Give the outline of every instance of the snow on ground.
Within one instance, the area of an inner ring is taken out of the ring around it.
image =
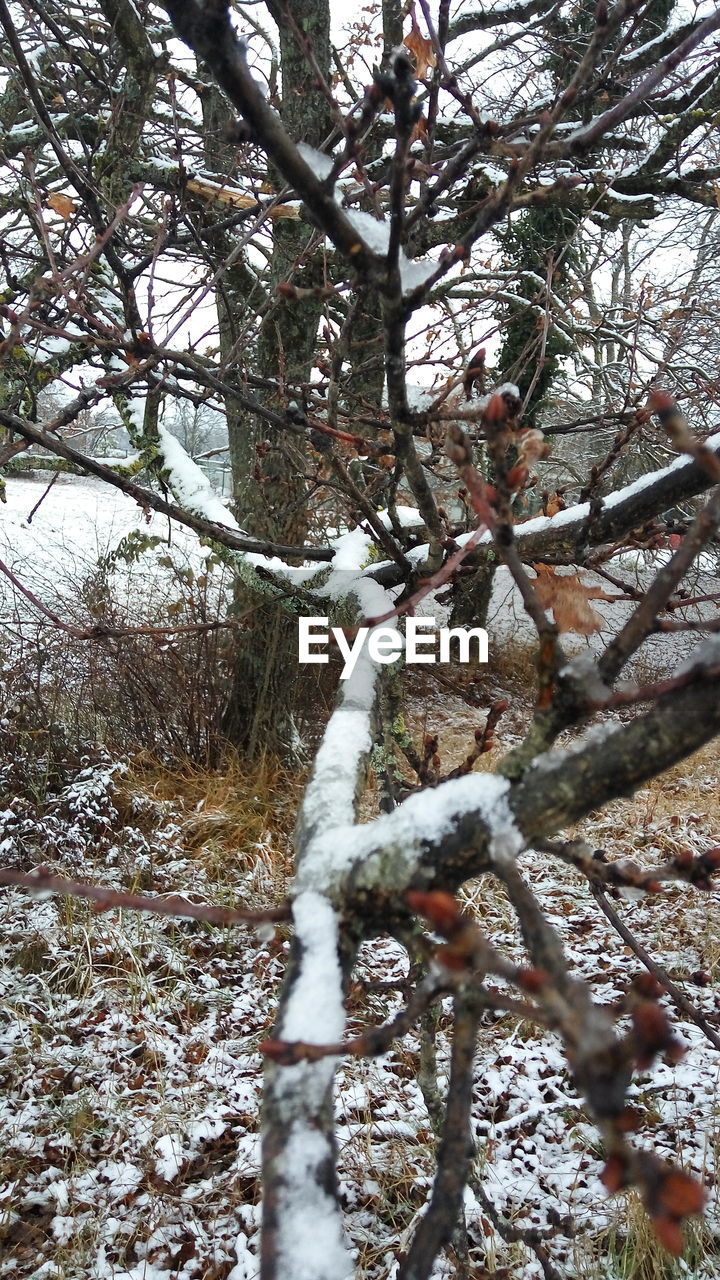
[[[200,567],[208,555],[195,534],[158,513],[144,510],[126,495],[98,480],[61,474],[48,491],[49,476],[45,473],[34,477],[10,477],[7,482],[7,502],[0,507],[0,557],[19,578],[47,604],[62,602],[82,616],[84,587],[97,573],[98,562],[131,533],[157,539],[154,574],[158,556],[171,552],[183,562]],[[7,620],[12,590],[4,577],[0,581],[0,616]],[[15,596],[23,616],[28,612]],[[146,560],[143,571],[150,571]]]
[[[250,1280],[258,1274],[260,1043],[270,1032],[289,939],[283,927],[273,936],[92,909],[86,904],[0,890],[0,1244],[0,1277],[76,1280]],[[477,1144],[476,1179],[513,1227],[538,1230],[564,1280],[716,1276],[720,1237],[717,1193],[711,1189],[706,1224],[690,1227],[688,1263],[669,1266],[654,1250],[633,1196],[608,1200],[598,1179],[603,1154],[573,1091],[556,1040],[506,1014],[486,1015],[477,1054],[473,1127]],[[44,778],[47,797],[16,755],[0,762],[0,861],[27,869],[42,862],[58,873],[134,890],[179,891],[208,901],[262,903],[279,899],[290,867],[290,814],[269,813],[292,799],[279,788],[264,825],[245,835],[222,837],[230,820],[221,805],[214,813],[180,777],[170,800],[121,761],[97,753],[66,776]],[[364,1280],[390,1280],[431,1189],[434,1133],[416,1076],[422,1039],[417,1029],[380,1058],[347,1063],[340,1070],[337,1097],[341,1192],[350,1249]],[[44,482],[11,479],[0,516],[3,556],[47,599],[71,592],[123,535],[136,528],[167,538],[167,523],[94,483],[60,478],[27,527]],[[649,864],[686,848],[699,852],[718,844],[720,765],[711,747],[661,780],[587,818],[577,830],[595,847]],[[720,1058],[695,1026],[670,1012],[689,1052],[677,1067],[660,1064],[635,1078],[632,1100],[642,1117],[640,1141],[713,1182],[717,1157]],[[673,885],[661,897],[619,904],[623,919],[720,1031],[720,927],[716,896]],[[640,965],[608,925],[579,877],[533,852],[521,864],[562,939],[578,974],[591,982],[598,1000],[609,1005],[620,997]],[[403,1000],[408,959],[397,942],[380,938],[364,946],[347,1003],[348,1035],[393,1016]],[[467,707],[425,670],[417,678],[410,724],[417,740],[425,727],[440,732],[444,769],[461,760],[484,713]],[[482,704],[509,691],[513,705],[497,731],[503,748],[515,742],[522,711],[521,670],[510,665],[515,607],[499,574],[494,627],[501,661],[471,678]],[[472,1276],[540,1277],[540,1263],[524,1244],[503,1242],[489,1222],[476,1185],[465,1197]],[[495,945],[519,960],[524,953],[503,891],[488,877],[467,886],[465,895]],[[440,1088],[447,1082],[449,1020],[444,1009],[436,1032]],[[172,544],[186,557],[204,559],[191,535],[173,529]],[[440,1262],[433,1280],[451,1272]]]
[[[96,479],[61,475],[46,495],[47,476],[11,478],[7,484],[7,504],[0,506],[0,558],[46,603],[75,604],[82,616],[84,584],[97,572],[97,563],[130,534],[145,535],[159,542],[140,562],[141,572],[123,569],[116,580],[127,579],[126,604],[138,607],[138,577],[152,575],[154,587],[162,575],[157,561],[169,554],[179,563],[201,569],[209,554],[193,532],[169,521],[161,514],[144,510],[125,495]],[[519,594],[506,569],[500,567],[496,574],[488,622],[490,649],[500,652],[512,642],[522,641],[532,635]],[[567,634],[562,642],[570,653],[603,648],[618,623],[625,620],[633,607],[625,602],[614,604],[604,601],[593,604],[607,621],[607,631],[588,639]],[[607,567],[640,588],[648,584],[654,567],[664,562],[667,553],[661,551],[653,557],[641,552],[624,553]],[[697,639],[693,637],[650,637],[643,650],[643,661],[653,670],[674,662],[677,654],[689,653]],[[360,528],[338,540],[337,572],[348,573],[367,559],[372,542]],[[698,595],[717,589],[718,568],[715,561],[704,555],[687,580]],[[7,618],[8,598],[15,594],[5,579],[0,578],[0,618]],[[433,612],[442,626],[445,621],[445,610],[428,598],[420,604],[419,613]],[[615,589],[589,572],[582,579],[613,594]],[[412,524],[417,515],[412,508],[399,508],[404,524]],[[42,497],[41,505],[29,522],[33,509]],[[27,607],[20,602],[21,611],[28,617]],[[689,617],[698,617],[698,610],[688,612]]]
[[[156,1280],[253,1277],[258,1257],[260,1042],[269,1033],[288,940],[283,929],[271,940],[187,922],[168,922],[116,912],[97,915],[86,904],[29,900],[17,890],[0,894],[0,949],[2,956],[0,1234],[4,1247],[0,1276]],[[550,1251],[565,1277],[630,1274],[619,1269],[594,1270],[593,1254],[612,1246],[648,1249],[639,1212],[607,1199],[597,1177],[602,1161],[596,1135],[576,1098],[556,1041],[507,1015],[484,1017],[478,1054],[473,1125],[478,1148],[477,1176],[497,1208],[516,1226],[550,1234]],[[275,833],[218,864],[209,822],[202,845],[189,848],[182,796],[166,804],[127,790],[123,772],[101,763],[84,779],[60,789],[44,818],[20,802],[3,815],[0,852],[6,864],[28,866],[42,859],[59,872],[124,886],[179,890],[214,900],[258,900],[255,860],[288,858]],[[347,1064],[340,1072],[337,1096],[342,1196],[352,1252],[367,1278],[389,1277],[432,1185],[432,1128],[416,1078],[420,1041],[417,1030],[380,1059]],[[660,1065],[636,1077],[632,1100],[643,1118],[642,1141],[712,1181],[718,1144],[717,1105],[720,1059],[694,1027],[671,1014],[689,1052],[679,1067]],[[583,834],[615,855],[650,860],[681,848],[706,849],[717,839],[717,762],[708,751],[693,764],[582,825]],[[720,940],[715,894],[701,896],[681,886],[654,900],[620,905],[623,917],[718,1028]],[[591,981],[602,1004],[618,998],[639,966],[598,912],[580,879],[532,853],[522,863],[580,974]],[[398,1009],[408,963],[397,942],[380,939],[365,945],[348,1003],[348,1035]],[[523,1280],[542,1274],[523,1246],[502,1244],[472,1194],[466,1206],[474,1264],[505,1266]],[[517,958],[523,951],[507,902],[492,880],[471,883],[465,893],[496,945]],[[713,1192],[704,1232],[709,1261],[689,1274],[712,1277],[720,1232]],[[441,1090],[448,1070],[447,1015],[441,1014],[437,1043]]]

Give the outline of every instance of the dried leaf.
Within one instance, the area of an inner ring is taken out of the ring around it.
[[[560,511],[566,509],[566,505],[562,497],[559,493],[555,492],[548,498],[545,509],[545,513],[549,518],[555,515]]]
[[[410,7],[411,30],[403,43],[413,56],[415,64],[415,76],[422,81],[427,75],[428,71],[434,68],[436,64],[436,56],[433,50],[432,41],[422,35],[417,24],[414,5]]]
[[[681,1170],[671,1169],[662,1181],[659,1198],[663,1212],[679,1218],[702,1213],[706,1200],[706,1193],[704,1188],[695,1178]]]
[[[652,1222],[655,1233],[662,1244],[672,1256],[679,1257],[683,1252],[683,1242],[681,1226],[679,1221],[672,1217],[660,1215],[652,1218]]]
[[[573,631],[582,635],[590,635],[605,628],[605,619],[588,604],[590,599],[614,600],[615,598],[597,588],[588,587],[575,575],[558,575],[551,566],[536,564],[534,568],[537,575],[533,586],[544,609],[552,609],[557,626],[561,632]]]
[[[66,223],[73,216],[76,211],[76,205],[71,198],[61,193],[51,193],[48,197],[47,202],[47,206],[62,217]]]

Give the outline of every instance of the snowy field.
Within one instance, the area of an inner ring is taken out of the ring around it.
[[[157,559],[170,551],[179,561],[201,566],[207,554],[194,534],[158,513],[144,510],[126,495],[97,479],[60,475],[48,490],[49,475],[44,473],[35,477],[12,477],[7,481],[6,503],[0,506],[0,557],[45,604],[63,604],[71,614],[83,618],[83,588],[97,574],[98,564],[129,535],[146,535],[158,542],[142,566],[157,577]],[[7,621],[12,596],[24,617],[38,616],[24,607],[5,578],[0,584],[0,598],[4,603],[3,619]],[[141,605],[142,589],[133,581],[127,603],[135,613]]]
[[[15,890],[0,890],[3,1013],[0,1028],[0,1276],[63,1280],[250,1280],[258,1274],[260,1041],[269,1033],[289,938],[281,926],[273,937],[113,912],[99,914],[80,901],[33,900]],[[566,1280],[649,1280],[685,1275],[707,1280],[719,1274],[720,1224],[714,1181],[719,1145],[720,1056],[696,1026],[668,1007],[675,1028],[688,1048],[683,1061],[636,1075],[630,1099],[640,1118],[639,1141],[703,1177],[710,1193],[706,1220],[689,1227],[686,1260],[671,1264],[652,1239],[633,1193],[608,1200],[599,1179],[603,1153],[574,1093],[554,1038],[503,1014],[485,1015],[476,1065],[474,1127],[479,1160],[464,1203],[470,1244],[469,1275],[533,1279],[554,1273]],[[198,900],[259,905],[281,899],[290,870],[290,837],[297,783],[235,777],[224,786],[98,755],[72,777],[60,780],[44,803],[18,788],[10,761],[0,771],[0,856],[5,865],[28,868],[42,861],[58,874],[135,890],[180,891]],[[348,1063],[340,1074],[337,1100],[343,1205],[360,1274],[368,1280],[390,1280],[431,1188],[433,1130],[416,1078],[421,1042],[418,1031],[379,1060]],[[28,517],[47,482],[11,479],[0,516],[1,558],[43,599],[88,619],[88,591],[98,561],[135,528],[168,541],[168,524],[96,483],[61,477],[28,525]],[[697,854],[718,845],[720,768],[712,745],[658,782],[590,817],[577,829],[592,845],[648,865],[688,848]],[[616,903],[622,919],[720,1032],[720,927],[716,896],[673,884],[658,898]],[[530,852],[522,864],[575,966],[603,1004],[619,1001],[640,964],[602,915],[581,878]],[[366,944],[349,1000],[349,1035],[392,1016],[402,1003],[408,958],[394,940]],[[477,720],[461,701],[429,683],[417,688],[411,723],[438,731],[444,766],[462,758]],[[466,896],[495,945],[519,960],[523,954],[510,906],[489,878],[467,885]],[[157,609],[156,549],[129,566],[123,582],[135,616]],[[500,578],[490,633],[501,647],[524,638],[521,615]],[[206,559],[192,536],[174,528],[172,550],[197,569]],[[500,751],[512,744],[523,695],[509,683],[513,708],[499,731]],[[448,1049],[444,1012],[437,1031],[438,1086],[446,1085]],[[12,620],[16,605],[5,585],[1,617]],[[506,1239],[492,1226],[487,1205],[502,1213]],[[455,1261],[441,1261],[433,1277],[459,1274]],[[502,666],[492,673],[492,696],[502,692]],[[650,666],[661,670],[661,641]]]
[[[201,570],[209,554],[193,533],[156,512],[145,511],[125,495],[96,479],[61,475],[48,491],[48,477],[13,477],[7,484],[7,502],[0,507],[0,557],[45,604],[61,605],[75,618],[83,618],[83,588],[97,573],[98,564],[129,535],[149,537],[155,544],[128,563],[120,560],[113,581],[128,580],[124,594],[129,616],[143,615],[143,598],[150,607],[159,605],[149,588],[149,578],[156,593],[164,576],[159,561],[171,557],[176,563]],[[511,640],[531,640],[533,635],[516,588],[503,568],[497,571],[488,623],[491,648],[501,649]],[[580,652],[587,647],[600,648],[632,609],[629,604],[604,601],[593,604],[606,621],[606,630],[591,639],[566,634],[563,642],[569,653]],[[653,569],[670,553],[627,552],[611,562],[610,568],[639,588],[648,582]],[[697,642],[692,636],[683,641],[674,636],[671,649],[665,637],[651,637],[643,650],[643,662],[656,671],[676,660],[678,651],[689,653]],[[698,596],[718,588],[719,563],[703,554],[687,583]],[[337,562],[348,570],[362,563],[371,540],[359,530],[347,537]],[[39,617],[0,575],[0,618],[8,622],[15,606],[25,618]],[[433,612],[441,622],[445,611],[429,600],[422,603],[419,612]],[[598,575],[585,574],[584,581],[615,594]]]

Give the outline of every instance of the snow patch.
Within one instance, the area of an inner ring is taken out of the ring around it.
[[[160,423],[158,429],[159,449],[165,466],[170,474],[170,484],[179,501],[190,510],[210,521],[223,525],[242,533],[240,526],[219,496],[214,491],[209,481],[199,466],[190,457],[179,441]]]
[[[352,1263],[344,1241],[336,1202],[324,1189],[320,1180],[334,1163],[334,1154],[326,1137],[315,1129],[299,1124],[292,1127],[282,1159],[288,1171],[286,1184],[280,1193],[278,1208],[278,1275],[292,1276],[294,1280],[349,1280],[353,1273]]]
[[[184,1160],[181,1143],[177,1135],[167,1134],[158,1139],[155,1145],[155,1149],[158,1154],[155,1163],[155,1168],[158,1175],[168,1182],[172,1182],[182,1167]]]
[[[378,219],[366,212],[358,210],[347,210],[346,216],[371,251],[383,257],[388,253],[390,234],[390,222]],[[399,262],[402,288],[404,292],[410,292],[422,286],[432,275],[438,266],[434,261],[409,260],[401,248]]]
[[[346,1024],[342,996],[342,978],[338,954],[338,933],[336,912],[326,898],[317,892],[306,891],[299,894],[292,905],[296,938],[303,951],[300,975],[292,989],[281,1023],[281,1038],[290,1041],[302,1041],[314,1044],[333,1043],[342,1036]]]
[[[333,160],[322,152],[304,142],[300,142],[297,147],[298,151],[305,162],[312,171],[315,176],[321,181],[325,180],[331,174],[333,167]]]

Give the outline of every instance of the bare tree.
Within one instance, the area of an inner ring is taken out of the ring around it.
[[[716,852],[639,872],[608,863],[558,834],[580,817],[680,761],[720,731],[718,616],[675,618],[687,573],[702,551],[716,544],[720,512],[720,437],[702,438],[716,422],[717,346],[693,308],[717,243],[718,8],[629,0],[587,8],[534,0],[461,13],[421,1],[404,41],[401,5],[385,3],[375,45],[386,57],[363,84],[332,37],[326,0],[268,4],[265,25],[254,7],[168,0],[167,12],[186,54],[158,7],[105,0],[82,11],[0,1],[8,74],[0,109],[5,176],[2,251],[9,283],[3,304],[4,458],[38,443],[236,554],[238,594],[271,602],[270,620],[239,639],[227,731],[253,748],[290,746],[298,612],[398,630],[423,596],[449,590],[458,617],[482,622],[494,566],[508,570],[537,634],[537,699],[524,739],[491,775],[471,771],[484,742],[452,776],[437,777],[415,751],[411,795],[390,764],[399,730],[396,672],[362,652],[324,732],[299,818],[292,954],[268,1061],[264,1123],[264,1275],[336,1279],[349,1273],[335,1173],[332,1064],[340,1053],[380,1053],[442,997],[453,998],[454,1048],[433,1192],[399,1274],[424,1278],[456,1230],[470,1167],[469,1122],[476,1025],[483,1009],[510,1009],[556,1033],[605,1146],[607,1190],[637,1185],[663,1243],[679,1253],[683,1218],[702,1209],[702,1188],[635,1143],[625,1096],[635,1067],[674,1050],[672,1031],[649,982],[627,993],[628,1032],[576,977],[522,870],[524,851],[537,847],[576,867],[599,897],[614,883],[651,891],[678,877],[705,889],[720,860]],[[343,1043],[343,1001],[360,941],[387,932],[425,956],[425,970],[395,1022]],[[158,410],[163,400],[225,406],[235,482],[235,519],[223,511],[186,456],[170,445]],[[110,394],[161,493],[85,456],[69,435],[78,415]],[[484,874],[503,883],[527,946],[528,966],[514,966],[459,908],[453,894],[468,878]],[[560,632],[592,629],[581,569],[601,570],[635,607],[597,658],[568,659]],[[691,660],[655,684],[618,692],[617,681],[652,634],[707,633]],[[660,299],[637,286],[643,234],[658,253],[667,217],[682,218],[691,260]],[[545,492],[539,517],[523,521],[522,501],[540,491],[549,442],[591,435],[607,445],[576,457],[573,493]],[[678,544],[643,594],[604,566],[621,545],[647,545],[671,533]],[[374,563],[337,570],[338,548],[313,516],[330,497],[334,525],[363,527]],[[663,431],[672,460],[622,488],[622,464],[643,433]],[[359,824],[356,810],[374,745],[386,759],[382,815]],[[57,380],[74,390],[50,423],[36,423],[37,387]],[[442,468],[467,510],[467,528],[450,521],[435,493]],[[601,739],[582,732],[596,715],[623,706],[637,712]],[[323,1224],[312,1248],[303,1253],[301,1219]],[[554,749],[561,731],[576,733],[571,750]],[[419,408],[410,389],[419,380],[429,394]],[[421,918],[444,942],[422,941]]]

